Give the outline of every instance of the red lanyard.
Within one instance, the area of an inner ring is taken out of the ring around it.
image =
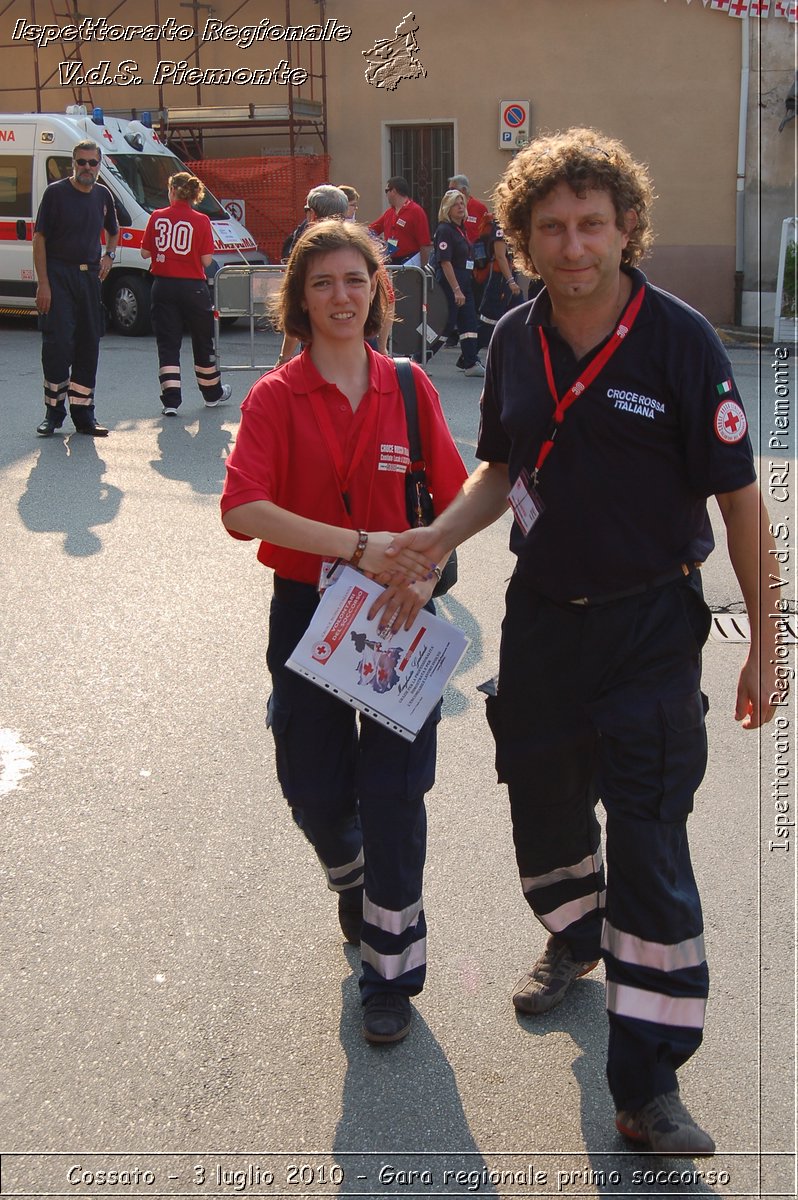
[[[365,401],[367,408],[363,418],[355,449],[347,466],[343,451],[324,400],[308,382],[308,393],[312,409],[332,462],[342,498],[347,514],[351,516],[349,488],[353,477],[366,451],[367,446],[375,436],[379,413],[379,395],[377,394]]]
[[[567,411],[576,400],[592,383],[619,347],[633,326],[642,304],[645,288],[644,284],[631,299],[623,313],[613,334],[605,345],[591,360],[583,372],[562,398],[558,398],[547,337],[542,326],[538,326],[548,385],[555,407],[549,432],[541,447],[533,473],[532,482],[535,486],[541,468],[553,446],[556,435]]]

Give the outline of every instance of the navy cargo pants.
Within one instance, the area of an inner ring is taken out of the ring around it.
[[[503,627],[498,696],[488,698],[488,718],[495,737],[498,777],[508,784],[517,862],[526,899],[546,929],[566,941],[577,961],[605,958],[609,1023],[608,1080],[617,1108],[634,1109],[676,1086],[676,1071],[700,1046],[708,984],[700,901],[690,859],[686,822],[706,767],[705,699],[700,690],[700,653],[711,622],[697,573],[633,597],[594,606],[555,604],[535,593],[517,575],[510,581]],[[595,806],[600,797],[606,811],[606,883]]]
[[[65,417],[67,400],[76,426],[94,424],[94,394],[99,354],[99,346],[104,330],[98,269],[95,265],[83,270],[79,265],[48,258],[47,267],[51,293],[50,312],[39,316],[39,328],[42,333],[42,361],[46,410],[60,428]]]
[[[363,889],[362,972],[360,986],[363,1003],[376,992],[394,990],[410,996],[421,992],[426,974],[426,928],[422,891],[426,846],[426,812],[423,798],[434,782],[439,704],[412,743],[369,718],[359,715],[349,705],[284,666],[308,626],[320,598],[313,586],[276,577],[270,615],[267,660],[273,683],[268,719],[275,742],[278,779],[296,822],[316,851],[331,890]]]
[[[191,337],[196,381],[204,400],[213,404],[222,396],[221,374],[217,365],[214,344],[214,322],[212,296],[205,279],[187,279],[155,276],[152,281],[151,300],[151,317],[158,347],[160,399],[164,407],[177,408],[182,404],[182,393],[180,357],[184,327],[188,328]]]

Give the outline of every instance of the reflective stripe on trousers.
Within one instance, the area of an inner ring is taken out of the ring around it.
[[[497,697],[488,697],[488,716],[495,739],[498,777],[508,783],[517,861],[527,900],[542,924],[567,941],[575,958],[586,962],[604,955],[610,1028],[608,1078],[617,1107],[633,1109],[676,1086],[676,1070],[700,1045],[708,985],[701,907],[690,859],[686,822],[706,766],[705,700],[700,691],[700,653],[710,622],[696,575],[632,597],[596,608],[555,604],[532,592],[516,575],[508,588]],[[606,810],[606,893],[595,807],[599,796]]]

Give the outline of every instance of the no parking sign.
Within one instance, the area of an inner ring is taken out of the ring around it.
[[[530,115],[530,102],[526,100],[504,100],[500,104],[499,139],[499,149],[516,150],[527,143],[529,139]]]

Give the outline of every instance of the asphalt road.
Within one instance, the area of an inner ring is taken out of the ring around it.
[[[2,1186],[3,1195],[246,1195],[340,1196],[712,1194],[750,1196],[795,1195],[795,829],[788,850],[767,848],[775,829],[773,729],[745,735],[732,720],[734,690],[745,647],[712,640],[706,650],[705,689],[710,695],[710,768],[690,824],[693,855],[702,890],[713,987],[704,1046],[681,1074],[683,1096],[719,1144],[715,1160],[674,1160],[630,1153],[616,1131],[604,1073],[606,1029],[601,971],[578,984],[561,1007],[537,1020],[516,1018],[509,991],[543,943],[516,881],[505,793],[494,781],[492,746],[476,686],[496,671],[503,585],[511,570],[506,519],[461,549],[461,583],[441,607],[471,637],[471,647],[446,696],[437,785],[429,798],[429,857],[426,881],[430,971],[409,1038],[397,1046],[375,1050],[362,1041],[357,987],[358,954],[342,944],[331,896],[278,791],[264,716],[268,691],[264,634],[270,575],[219,525],[218,496],[250,373],[229,373],[234,402],[222,409],[204,411],[186,359],[184,416],[167,422],[159,415],[154,342],[107,336],[102,348],[96,408],[112,434],[101,442],[69,434],[44,441],[33,434],[42,412],[38,336],[30,321],[0,324],[0,540],[3,667],[0,688],[3,907]],[[767,465],[786,456],[766,449],[775,414],[772,351],[733,350],[733,362]],[[480,381],[462,378],[449,352],[429,366],[462,453],[472,465]],[[722,548],[705,567],[706,596],[716,608],[739,609],[739,591]],[[792,708],[780,709],[793,813],[796,738]],[[797,522],[792,440],[786,497],[770,496],[773,516]],[[237,328],[222,337],[225,362],[247,356],[247,331]]]

